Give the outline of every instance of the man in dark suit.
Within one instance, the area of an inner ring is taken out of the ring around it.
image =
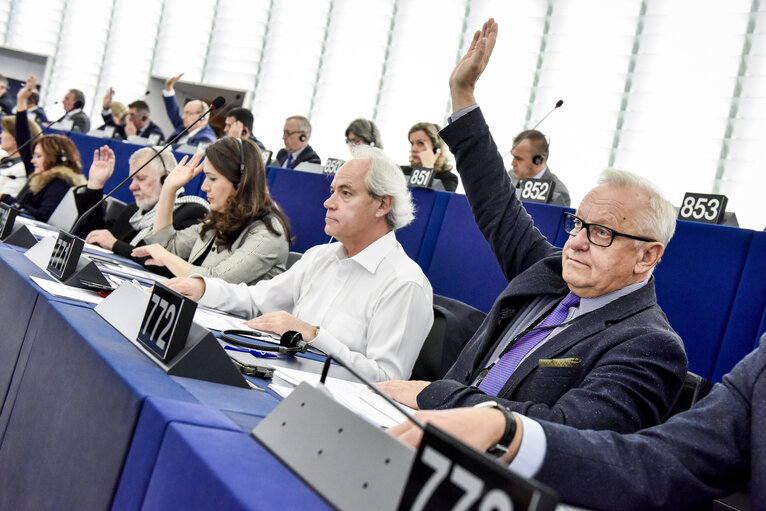
[[[299,164],[303,162],[316,163],[321,163],[320,158],[308,143],[311,135],[311,125],[309,119],[303,116],[291,116],[286,119],[283,130],[283,136],[284,148],[277,153],[277,160],[280,167],[294,169]]]
[[[761,509],[766,498],[766,437],[760,428],[766,419],[766,334],[757,348],[737,364],[709,394],[690,409],[674,416],[663,424],[628,435],[605,431],[582,431],[564,425],[532,420],[516,414],[510,416],[494,408],[472,408],[419,412],[416,417],[442,429],[482,452],[498,445],[509,451],[501,457],[516,473],[536,479],[554,488],[565,502],[590,509],[636,511],[656,510],[710,509],[713,500],[744,489],[750,484],[752,509]],[[409,444],[418,446],[422,434],[410,421],[388,430]]]
[[[509,283],[443,380],[381,383],[381,387],[400,402],[420,409],[468,406],[495,400],[513,411],[582,428],[630,432],[662,422],[675,403],[688,368],[681,340],[669,325],[657,302],[652,273],[675,229],[675,210],[650,183],[627,172],[613,171],[585,197],[576,214],[566,224],[570,237],[562,250],[549,244],[536,228],[512,190],[508,175],[472,92],[491,52],[485,38],[486,59],[474,63],[476,51],[469,52],[459,63],[450,80],[453,109],[452,123],[440,133],[453,153],[478,226],[490,244]]]
[[[88,133],[90,130],[90,120],[82,109],[85,103],[84,93],[77,89],[70,89],[64,97],[62,101],[62,105],[66,112],[66,116],[63,121],[71,120],[73,124],[72,131],[83,133]]]
[[[34,120],[40,126],[44,126],[48,121],[47,116],[43,108],[39,106],[39,101],[40,97],[38,92],[32,91],[29,95],[27,102],[27,107],[28,117]]]
[[[167,79],[163,94],[163,98],[167,114],[175,129],[168,139],[174,140],[181,132],[185,128],[191,125],[209,108],[205,101],[197,100],[188,101],[184,106],[183,113],[181,114],[176,100],[174,86],[183,75],[182,73],[174,77]],[[208,125],[208,115],[195,124],[193,128],[179,139],[174,141],[174,145],[186,144],[195,146],[201,143],[213,143],[216,139],[215,131]]]
[[[555,185],[551,199],[548,203],[569,207],[571,202],[568,190],[564,184],[556,175],[552,173],[547,165],[549,150],[549,144],[544,134],[536,130],[524,130],[514,138],[511,151],[512,163],[511,180],[514,186],[518,186],[521,180],[530,178],[553,181]],[[517,188],[517,197],[521,190]]]
[[[114,89],[110,87],[104,96],[102,116],[106,126],[113,126],[115,129],[113,138],[126,139],[134,136],[148,139],[151,135],[156,135],[159,137],[155,144],[160,144],[164,143],[165,137],[160,127],[151,120],[151,111],[149,106],[144,100],[136,100],[128,105],[128,113],[127,122],[123,125],[116,123],[113,118],[110,108],[114,97]]]

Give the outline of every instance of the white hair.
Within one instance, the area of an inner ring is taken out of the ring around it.
[[[158,148],[147,146],[136,151],[129,157],[129,164],[134,165],[139,161],[147,161],[154,156],[154,160],[147,167],[152,169],[156,175],[161,176],[166,174],[173,170],[177,165],[177,161],[171,151],[164,151],[160,153]]]
[[[636,227],[642,235],[652,237],[666,246],[674,235],[676,224],[676,213],[673,206],[653,183],[647,179],[627,171],[607,167],[600,175],[597,181],[599,185],[605,185],[624,186],[636,188],[648,195],[648,206],[643,212],[636,212]]]
[[[375,197],[392,196],[392,207],[386,216],[387,223],[392,230],[400,229],[411,223],[414,218],[414,206],[411,194],[407,186],[407,181],[400,167],[384,153],[380,148],[362,145],[352,147],[352,156],[356,159],[370,159],[370,169],[365,178],[365,183],[371,196]]]

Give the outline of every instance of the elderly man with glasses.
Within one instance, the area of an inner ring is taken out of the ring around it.
[[[488,315],[442,381],[394,381],[379,386],[400,402],[421,409],[465,407],[474,405],[491,406],[579,428],[631,432],[662,422],[676,401],[686,375],[687,361],[682,343],[658,305],[652,273],[675,229],[675,214],[672,206],[650,182],[628,172],[607,170],[579,206],[577,214],[567,217],[565,227],[570,236],[562,250],[551,245],[539,232],[513,192],[502,159],[473,94],[475,83],[486,65],[497,33],[492,19],[484,28],[490,36],[475,37],[471,48],[450,77],[453,111],[449,125],[440,133],[453,152],[476,222],[490,245],[509,283],[496,301]]]

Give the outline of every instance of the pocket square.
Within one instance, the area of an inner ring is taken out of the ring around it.
[[[578,367],[581,363],[581,359],[577,358],[562,358],[558,359],[540,359],[538,363],[539,367]]]

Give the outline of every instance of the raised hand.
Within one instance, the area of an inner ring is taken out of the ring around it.
[[[107,181],[114,171],[116,160],[115,154],[109,146],[105,145],[94,151],[93,161],[90,168],[88,176],[88,189],[98,190],[102,189]]]
[[[28,77],[26,84],[20,88],[17,94],[17,111],[23,111],[27,109],[27,101],[31,92],[35,90],[37,85],[37,78],[33,75]]]
[[[183,75],[185,73],[182,73],[178,75],[177,76],[168,78],[165,83],[165,89],[170,91],[174,90],[174,86],[180,79]]]
[[[231,137],[241,138],[244,130],[244,124],[240,121],[234,121],[229,128],[227,135]]]
[[[491,18],[475,33],[469,49],[456,66],[450,77],[449,82],[454,112],[475,103],[474,90],[476,84],[488,63],[496,41],[498,30],[498,24]]]
[[[201,162],[204,157],[203,153],[200,152],[195,154],[189,160],[188,156],[184,156],[177,166],[168,175],[163,186],[163,190],[167,189],[173,193],[186,184],[203,170],[203,166]]]
[[[113,88],[110,87],[107,91],[104,97],[103,102],[103,109],[105,110],[109,109],[112,103],[115,92]]]

